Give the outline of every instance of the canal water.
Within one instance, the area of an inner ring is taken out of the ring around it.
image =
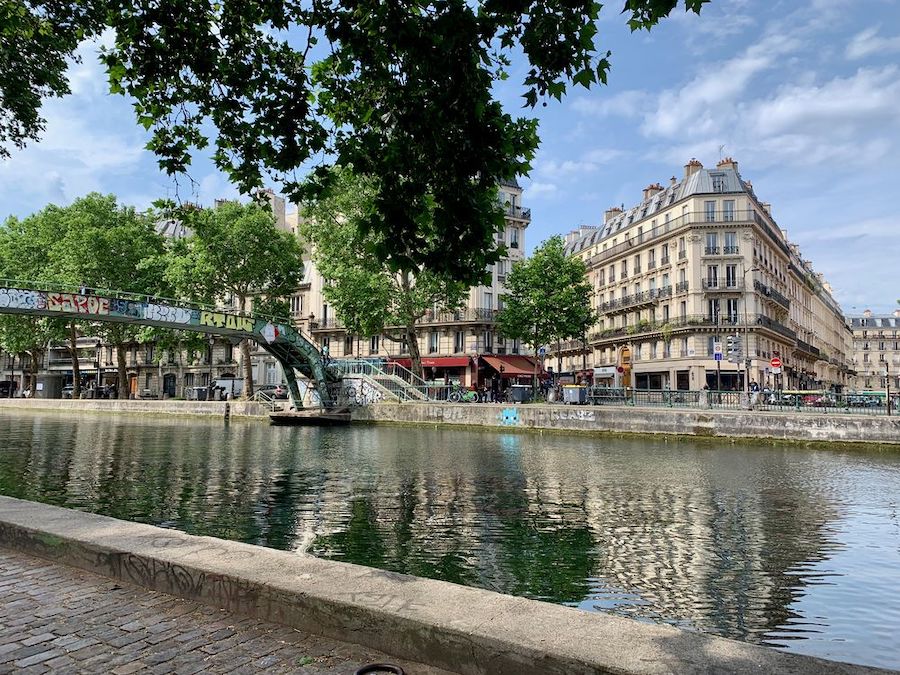
[[[691,629],[833,659],[900,669],[900,453],[640,440],[385,427],[305,429],[221,421],[0,411],[0,493],[145,523],[496,590],[502,592]]]

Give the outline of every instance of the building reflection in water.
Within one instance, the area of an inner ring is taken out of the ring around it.
[[[880,456],[847,457],[839,453],[720,444],[486,433],[398,428],[291,429],[236,422],[229,425],[193,420],[92,417],[74,423],[60,415],[11,415],[3,411],[0,422],[0,489],[4,494],[104,513],[112,516],[459,583],[646,620],[662,621],[750,641],[784,641],[827,630],[827,622],[797,613],[798,600],[817,584],[829,582],[828,559],[841,548],[840,527],[847,505],[840,488],[852,471],[885,471],[884,491],[895,491],[900,483],[897,461]],[[895,524],[888,536],[899,539]]]

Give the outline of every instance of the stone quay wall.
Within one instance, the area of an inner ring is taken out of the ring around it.
[[[382,652],[467,675],[541,675],[752,673],[811,675],[825,672],[848,675],[889,672],[793,654],[712,636],[452,584],[207,537],[192,536],[177,531],[0,496],[0,546],[69,565],[140,586],[324,636],[375,648]]]
[[[762,439],[808,443],[840,443],[847,444],[900,445],[900,417],[813,413],[777,413],[757,411],[721,411],[659,408],[549,405],[416,403],[392,404],[387,403],[353,409],[353,421],[376,423],[431,424],[493,428],[503,430],[545,430],[586,433],[655,434],[677,436],[755,439]]]
[[[133,400],[103,399],[28,399],[20,398],[6,399],[0,398],[0,408],[13,408],[33,410],[114,413],[120,412],[146,414],[207,416],[225,418],[227,409],[229,417],[268,418],[269,411],[257,402],[234,400],[225,402],[213,401],[160,400],[144,399]]]

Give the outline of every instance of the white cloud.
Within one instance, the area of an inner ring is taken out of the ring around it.
[[[530,199],[538,199],[551,196],[557,193],[558,189],[557,185],[553,183],[539,182],[532,182],[532,184],[523,190],[523,196],[526,195]]]
[[[884,54],[896,52],[900,52],[900,35],[893,37],[881,37],[877,35],[881,27],[875,26],[866,29],[857,34],[851,39],[846,48],[845,54],[848,59],[856,60],[864,58],[873,54]]]
[[[880,69],[861,69],[849,78],[835,78],[819,86],[784,86],[772,99],[756,102],[746,119],[755,126],[757,133],[771,135],[791,132],[806,134],[847,134],[861,130],[883,121],[892,122],[900,105],[900,79],[897,67],[892,66]]]
[[[574,99],[571,106],[573,110],[582,113],[602,117],[609,116],[632,117],[638,114],[652,98],[647,92],[636,90],[629,90],[603,98],[596,97],[590,98],[583,96]]]

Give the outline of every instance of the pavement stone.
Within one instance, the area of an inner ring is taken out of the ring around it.
[[[442,670],[396,659],[371,649],[305,633],[112,580],[62,565],[48,562],[0,547],[0,673],[111,673],[115,675],[176,673],[183,675],[198,673],[286,673],[326,675],[350,675],[365,663],[388,662],[400,664],[408,675],[453,675]]]

